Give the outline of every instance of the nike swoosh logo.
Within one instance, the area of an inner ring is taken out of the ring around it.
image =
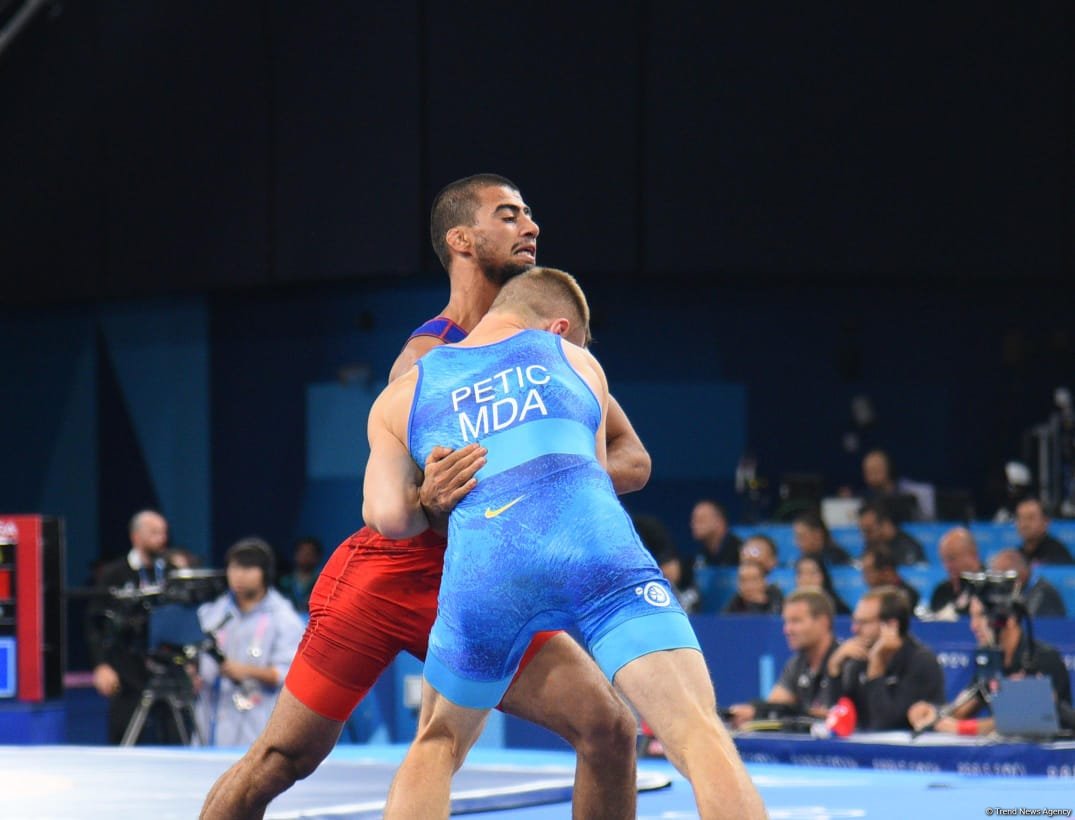
[[[487,519],[491,519],[497,517],[522,500],[526,496],[524,494],[495,510],[487,508],[484,512],[484,517]]]

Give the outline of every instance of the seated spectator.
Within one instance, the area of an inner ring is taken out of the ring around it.
[[[765,702],[748,704],[734,704],[729,708],[733,724],[737,727],[747,721],[765,717],[766,709],[775,704],[779,714],[803,715],[823,718],[837,698],[836,681],[826,674],[826,664],[838,646],[833,630],[833,602],[819,589],[795,589],[785,601],[783,607],[784,632],[788,646],[795,654],[786,662],[779,680],[769,692]]]
[[[881,545],[873,548],[867,548],[861,559],[861,569],[864,582],[868,589],[889,586],[894,586],[902,590],[907,596],[913,612],[918,603],[920,596],[916,589],[905,581],[898,573],[898,567],[891,550],[887,546]]]
[[[227,746],[248,745],[258,737],[267,722],[304,630],[302,621],[289,602],[272,587],[274,560],[272,548],[260,538],[245,538],[230,547],[225,556],[228,592],[198,608],[198,619],[203,630],[214,635],[222,658],[218,661],[205,652],[199,658],[200,685],[195,712],[200,737],[206,745]]]
[[[292,572],[282,576],[278,582],[278,587],[283,595],[291,602],[296,611],[302,614],[308,613],[310,593],[317,579],[323,551],[322,543],[316,537],[309,536],[298,539],[295,544],[292,559],[293,565]]]
[[[890,457],[884,450],[874,449],[865,454],[862,464],[862,473],[865,486],[864,496],[867,502],[878,501],[884,504],[897,524],[920,518],[921,514],[916,497],[901,491],[895,477],[895,471]]]
[[[1016,506],[1016,528],[1022,541],[1020,547],[1027,562],[1032,565],[1037,563],[1070,565],[1075,562],[1065,545],[1048,533],[1049,519],[1040,501],[1035,498],[1027,498]]]
[[[833,603],[835,614],[840,615],[850,614],[851,610],[845,601],[839,596],[834,587],[831,576],[824,562],[814,555],[803,555],[795,562],[795,583],[796,589],[820,589],[828,595]]]
[[[1021,551],[1016,549],[1006,549],[996,554],[990,561],[990,569],[997,572],[1015,571],[1018,575],[1017,588],[1029,615],[1033,617],[1065,617],[1067,613],[1063,599],[1059,592],[1047,579],[1040,577],[1034,578],[1030,567]]]
[[[692,510],[690,522],[692,538],[701,545],[696,560],[696,566],[736,566],[739,561],[739,549],[742,542],[740,538],[729,530],[725,510],[720,504],[712,500],[704,499],[697,502]]]
[[[1023,630],[1020,618],[1013,613],[1000,611],[989,614],[979,598],[973,597],[970,604],[970,628],[980,648],[996,647],[1000,649],[1002,673],[1005,677],[1036,675],[1047,675],[1050,679],[1057,706],[1060,725],[1065,728],[1075,729],[1075,711],[1072,707],[1070,678],[1062,657],[1054,648],[1043,642],[1033,639]],[[934,703],[918,701],[909,708],[906,719],[918,731],[930,728],[937,732],[978,735],[990,734],[995,728],[991,717],[974,718],[987,704],[981,693],[982,686],[987,686],[990,681],[978,681],[959,695],[954,702],[940,712]]]
[[[724,607],[723,612],[727,614],[778,614],[781,610],[783,596],[778,586],[766,584],[766,570],[761,564],[749,558],[742,557],[737,572],[737,592]]]
[[[743,542],[740,548],[740,560],[752,560],[762,565],[767,576],[778,565],[778,551],[774,541],[769,536],[759,533],[750,536]]]
[[[851,555],[836,543],[823,519],[815,511],[806,511],[796,516],[793,521],[793,535],[796,546],[802,556],[817,556],[829,565],[848,565],[852,563]]]
[[[671,587],[678,601],[689,614],[697,612],[701,603],[701,597],[693,582],[693,574],[681,559],[672,537],[659,519],[653,515],[632,514],[631,518],[640,539],[654,558]]]
[[[839,682],[838,695],[849,697],[855,705],[858,729],[872,731],[909,729],[908,713],[911,705],[919,701],[935,704],[943,703],[945,695],[943,672],[935,654],[919,642],[909,632],[911,609],[906,594],[900,589],[888,585],[868,590],[856,605],[852,620],[852,637],[840,644],[827,663],[827,674]]]
[[[906,532],[898,527],[895,520],[885,504],[878,501],[865,503],[859,510],[859,525],[867,549],[884,544],[890,548],[898,564],[909,565],[926,562],[925,552],[921,544]]]
[[[930,611],[937,615],[942,615],[952,620],[967,613],[971,598],[972,590],[960,576],[965,572],[980,572],[982,567],[976,543],[972,535],[966,528],[956,527],[946,532],[940,540],[939,551],[940,557],[949,579],[939,583],[932,593],[929,604]]]

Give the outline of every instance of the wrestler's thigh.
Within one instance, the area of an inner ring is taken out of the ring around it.
[[[592,659],[573,638],[562,632],[554,635],[520,673],[503,698],[500,707],[503,711],[547,728],[570,741],[589,730],[597,722],[608,724],[624,718],[627,708]]]

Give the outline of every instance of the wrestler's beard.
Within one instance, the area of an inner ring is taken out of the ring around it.
[[[511,279],[534,267],[533,263],[511,260],[495,262],[487,257],[484,252],[484,242],[477,246],[477,262],[482,273],[489,282],[500,287]]]

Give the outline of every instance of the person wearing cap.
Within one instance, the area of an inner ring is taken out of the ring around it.
[[[199,741],[208,746],[229,746],[248,745],[256,739],[267,722],[279,691],[303,633],[304,625],[291,603],[272,587],[275,559],[272,548],[260,538],[247,537],[231,546],[225,556],[228,591],[215,600],[198,608],[200,627],[212,638],[213,645],[199,657],[199,690],[195,712]]]

